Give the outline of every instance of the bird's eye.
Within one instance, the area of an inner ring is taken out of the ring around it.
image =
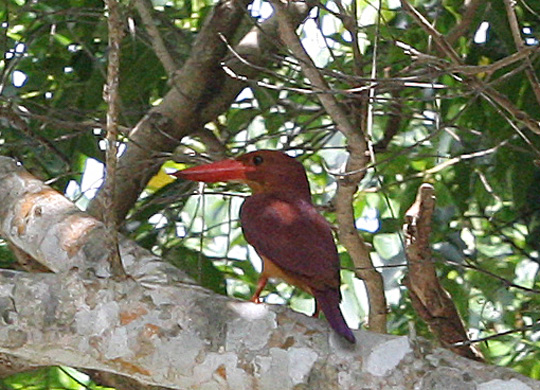
[[[264,161],[262,157],[258,155],[253,157],[253,164],[256,166],[261,165],[263,162]]]

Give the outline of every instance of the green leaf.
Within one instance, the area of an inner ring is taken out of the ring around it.
[[[165,260],[184,271],[198,283],[202,286],[212,290],[220,294],[225,295],[226,293],[225,287],[226,283],[223,275],[214,265],[214,261],[217,260],[205,256],[201,253],[181,246],[177,246],[168,250],[163,256]]]

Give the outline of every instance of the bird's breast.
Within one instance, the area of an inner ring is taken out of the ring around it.
[[[263,255],[261,255],[263,262],[263,270],[261,274],[261,277],[281,279],[282,280],[289,284],[299,288],[304,291],[312,295],[313,295],[312,291],[308,284],[303,280],[295,276],[294,274],[286,272],[283,270],[272,261],[268,258]]]

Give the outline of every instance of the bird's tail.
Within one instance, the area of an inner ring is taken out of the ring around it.
[[[340,300],[340,294],[338,289],[337,291],[331,290],[326,290],[322,291],[313,291],[317,303],[325,315],[331,327],[340,335],[350,342],[354,344],[356,341],[355,337],[353,333],[346,323],[339,306]]]

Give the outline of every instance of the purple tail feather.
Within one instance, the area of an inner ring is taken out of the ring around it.
[[[340,297],[339,291],[327,290],[323,291],[314,291],[315,298],[318,305],[325,315],[331,327],[340,335],[350,342],[354,344],[356,341],[355,337],[353,333],[346,323],[339,307]]]

